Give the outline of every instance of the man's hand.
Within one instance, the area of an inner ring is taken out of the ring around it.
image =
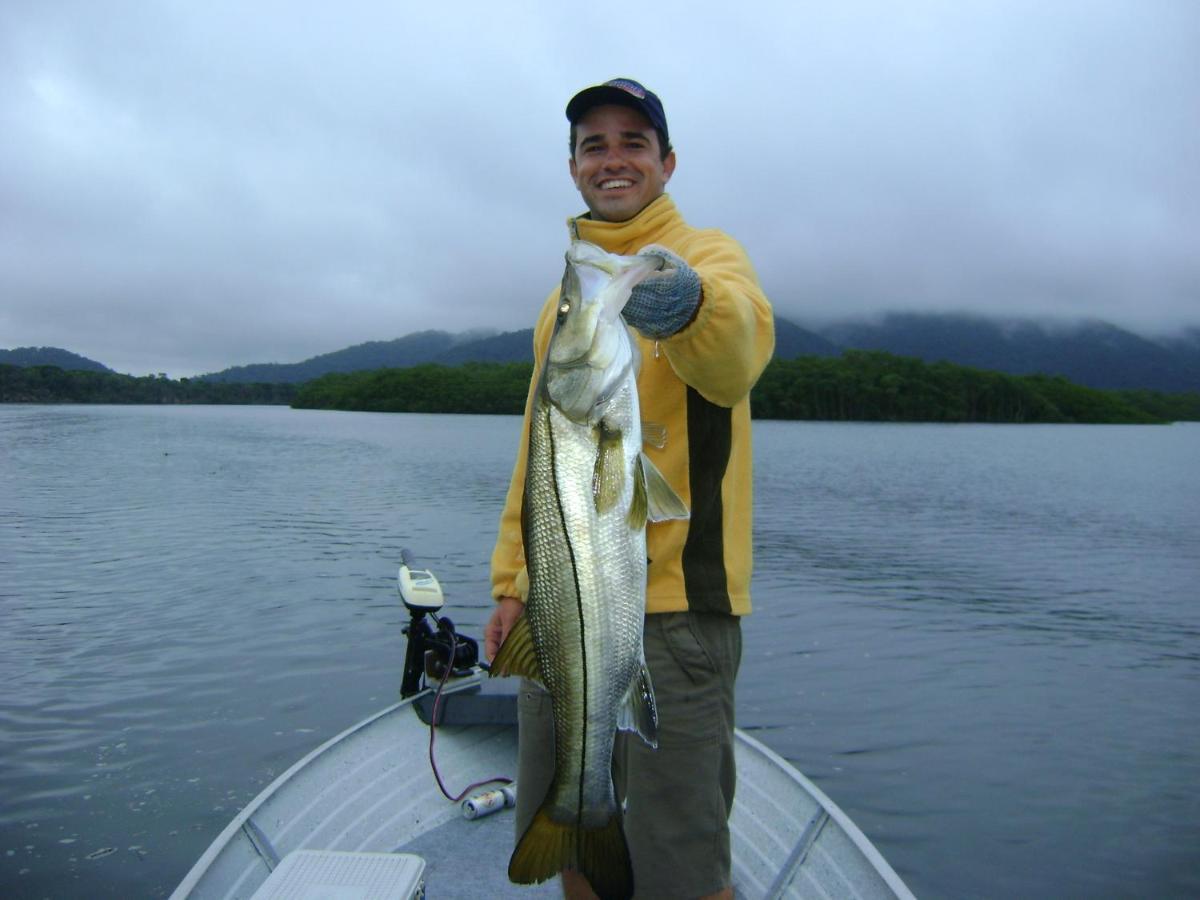
[[[627,323],[649,338],[658,339],[669,337],[684,328],[695,316],[701,300],[702,286],[698,275],[681,257],[658,245],[647,245],[637,255],[657,260],[658,270],[633,287],[630,298],[622,312]]]
[[[524,612],[524,604],[516,597],[500,597],[497,602],[494,610],[485,627],[485,654],[488,661],[493,660],[501,645],[517,620]]]

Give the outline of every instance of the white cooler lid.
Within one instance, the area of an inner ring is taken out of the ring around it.
[[[423,896],[422,881],[425,865],[421,857],[411,854],[306,850],[298,850],[288,854],[253,895],[252,900],[409,900]]]

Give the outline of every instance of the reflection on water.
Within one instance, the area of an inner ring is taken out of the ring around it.
[[[907,426],[757,423],[755,606],[739,688],[740,721],[801,767],[851,814],[921,897],[1196,895],[1200,766],[1200,618],[1194,590],[1200,579],[1200,428]],[[396,698],[402,617],[392,587],[401,546],[411,547],[440,575],[458,624],[477,634],[488,612],[487,561],[520,425],[516,418],[342,414],[268,408],[0,407],[0,628],[1,878],[5,896],[150,897],[165,895],[237,809],[314,744]]]

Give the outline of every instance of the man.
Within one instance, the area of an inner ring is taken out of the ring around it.
[[[644,251],[660,259],[660,270],[635,288],[623,316],[638,332],[642,360],[638,383],[642,420],[666,427],[666,444],[645,450],[691,510],[690,520],[650,523],[647,532],[648,575],[645,647],[659,713],[658,750],[620,734],[614,752],[614,779],[626,806],[625,831],[631,854],[637,895],[646,898],[732,897],[728,824],[735,786],[733,686],[741,656],[740,616],[750,612],[751,530],[751,461],[749,391],[771,357],[774,341],[772,312],[742,247],[722,232],[690,228],[664,190],[677,164],[659,97],[630,79],[618,79],[580,91],[566,107],[570,126],[570,174],[589,211],[569,221],[570,234],[621,255]],[[524,587],[521,514],[529,409],[492,561],[493,595],[498,602],[486,629],[486,653],[491,659],[523,609]],[[553,772],[553,729],[548,695],[527,684],[521,691],[517,827],[520,835],[541,801]],[[535,333],[535,360],[544,358],[559,301],[556,289],[542,310]],[[567,897],[593,896],[578,872],[562,873]]]

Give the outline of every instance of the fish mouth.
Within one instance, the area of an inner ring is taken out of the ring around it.
[[[618,257],[614,257],[599,247],[587,241],[575,241],[566,252],[566,261],[574,267],[581,284],[581,293],[591,296],[600,293],[601,285],[589,286],[582,283],[590,280],[583,272],[597,272],[609,279],[623,269],[623,264]]]
[[[563,369],[573,369],[589,366],[589,358],[591,351],[591,344],[579,354],[569,359],[554,359],[553,364],[556,368]]]
[[[597,272],[606,277],[612,277],[620,271],[622,264],[601,248],[585,241],[575,241],[567,253],[567,261],[575,268],[581,284],[581,293],[587,296],[594,296],[605,285],[585,285],[581,283],[589,280],[583,273],[591,271]]]

